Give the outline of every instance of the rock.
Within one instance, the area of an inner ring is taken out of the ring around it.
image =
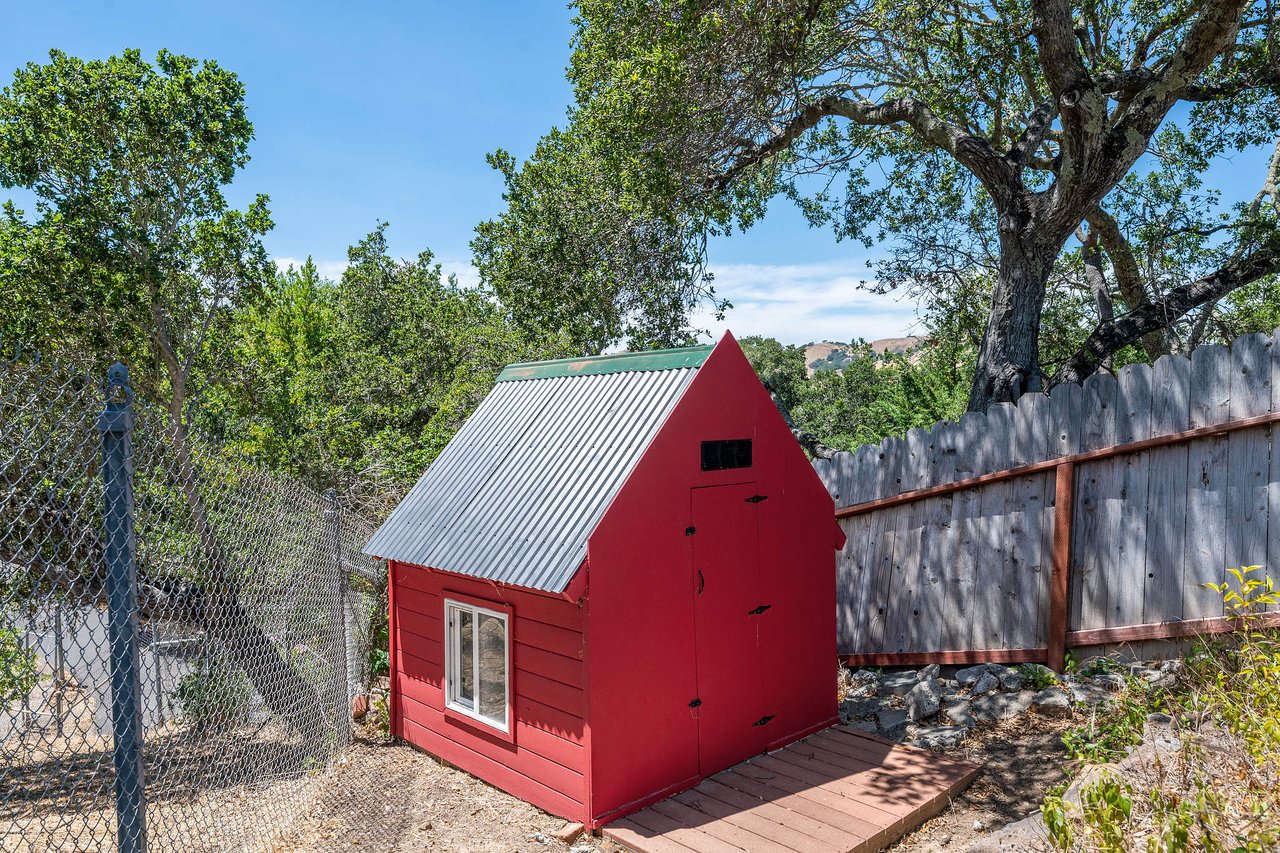
[[[1071,716],[1072,711],[1069,695],[1059,687],[1049,687],[1034,694],[1033,704],[1037,712],[1043,716],[1055,718],[1065,718]]]
[[[846,692],[846,698],[868,698],[878,696],[878,683],[873,682],[851,686]]]
[[[1025,851],[1039,851],[1052,849],[1041,812],[1037,810],[1021,820],[1003,827],[966,848],[964,853],[1023,853]]]
[[[1083,789],[1099,782],[1107,777],[1122,778],[1119,768],[1113,764],[1087,765],[1062,794],[1063,804],[1070,809],[1079,810],[1081,806],[1081,796]]]
[[[1092,680],[1095,685],[1099,685],[1112,692],[1118,692],[1124,688],[1126,684],[1126,679],[1121,675],[1114,673],[1104,673],[1093,676]]]
[[[899,709],[885,709],[880,712],[877,718],[878,728],[887,737],[898,739],[904,733],[908,719],[907,711]]]
[[[879,729],[876,721],[868,720],[860,720],[847,723],[845,727],[855,730],[870,733],[876,733]]]
[[[944,706],[944,715],[953,723],[960,726],[971,727],[977,723],[972,711],[970,702],[965,699],[957,699]]]
[[[859,669],[849,673],[848,678],[852,683],[862,685],[878,682],[880,677],[879,673],[873,670],[863,669]]]
[[[566,822],[563,827],[553,832],[552,836],[563,844],[570,845],[581,836],[585,829],[583,823],[571,822]]]
[[[1110,701],[1110,695],[1106,689],[1087,682],[1071,682],[1069,686],[1071,701],[1075,704],[1079,705],[1094,706],[1104,704]]]
[[[1024,673],[1024,678],[1029,677],[1038,681],[1058,683],[1061,679],[1053,670],[1043,664],[1033,663],[1027,663],[1020,666],[1020,672]]]
[[[973,696],[981,696],[997,689],[1000,683],[998,677],[989,672],[985,672],[977,681],[973,686],[971,691]]]
[[[985,722],[994,722],[1015,717],[1031,708],[1034,693],[1028,690],[1017,693],[991,693],[974,700],[971,705],[973,713],[978,720]]]
[[[957,747],[964,739],[969,730],[967,727],[957,726],[921,726],[910,731],[909,742],[934,750],[944,750]]]
[[[1172,689],[1177,686],[1179,679],[1177,673],[1157,669],[1144,671],[1141,677],[1153,688]]]
[[[917,674],[914,670],[887,675],[883,678],[880,685],[880,692],[885,695],[906,695],[918,682]]]
[[[941,687],[935,679],[929,679],[918,683],[906,696],[906,707],[909,721],[916,722],[932,716],[939,711],[941,699]]]
[[[861,719],[875,716],[885,705],[883,700],[876,698],[856,698],[843,700],[840,704],[840,710],[842,718],[849,720]]]
[[[1001,688],[1007,691],[1014,692],[1021,690],[1023,686],[1023,676],[1016,670],[1010,669],[997,675],[1000,682]]]
[[[594,848],[588,844],[584,844],[582,845],[576,845],[570,849],[570,853],[594,853]]]
[[[985,665],[978,665],[958,670],[955,674],[955,680],[961,686],[968,687],[974,685],[984,674],[988,673]]]
[[[927,665],[918,672],[918,680],[923,681],[938,678],[940,671],[940,665],[935,663]]]

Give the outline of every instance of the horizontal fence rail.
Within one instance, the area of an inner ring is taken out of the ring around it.
[[[1199,346],[1189,357],[1173,356],[1092,376],[1082,385],[1064,385],[975,413],[814,463],[837,503],[836,514],[849,540],[838,559],[839,645],[842,655],[856,664],[894,664],[1047,661],[1060,668],[1067,647],[1142,641],[1232,630],[1219,594],[1204,584],[1224,582],[1229,567],[1280,562],[1280,331],[1275,335],[1243,335],[1230,346]],[[1263,620],[1280,625],[1280,614],[1265,614]]]

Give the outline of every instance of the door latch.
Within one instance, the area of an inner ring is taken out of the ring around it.
[[[775,715],[766,715],[759,720],[752,724],[754,728],[755,727],[759,727],[768,724],[771,720],[775,718]]]
[[[748,610],[748,615],[759,615],[770,609],[772,605],[766,605],[761,605],[749,611]]]
[[[696,528],[693,526],[689,526],[685,528],[685,535],[688,536],[694,535],[696,532]]]
[[[702,571],[698,569],[697,574],[698,584],[696,594],[701,595],[705,588],[705,578]]]
[[[745,499],[745,501],[757,504],[762,502],[768,499],[767,495],[756,494],[752,496]]]
[[[693,708],[697,708],[702,704],[702,700],[699,698],[695,698],[688,703],[688,707]]]

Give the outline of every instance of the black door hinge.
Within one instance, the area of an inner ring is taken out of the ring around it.
[[[775,718],[775,715],[766,715],[759,720],[752,724],[754,728],[755,727],[763,726],[769,723],[773,719]]]
[[[766,605],[761,605],[749,611],[748,610],[748,615],[759,615],[770,609],[772,605]]]
[[[768,499],[768,495],[763,495],[757,494],[745,499],[746,502],[756,503],[757,504],[764,501]]]
[[[689,526],[685,528],[685,535],[688,536],[696,534],[696,528],[693,526]]]
[[[702,704],[702,700],[699,698],[695,698],[688,703],[688,707],[693,708],[697,708]]]

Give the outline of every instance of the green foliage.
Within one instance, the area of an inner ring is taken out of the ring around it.
[[[180,414],[192,374],[212,367],[201,359],[217,350],[204,345],[226,322],[232,309],[255,299],[270,267],[259,238],[272,226],[265,196],[258,196],[243,212],[229,208],[221,190],[246,163],[253,130],[245,112],[243,84],[219,65],[161,51],[152,66],[135,49],[105,60],[85,61],[54,50],[48,63],[21,67],[0,96],[0,185],[27,188],[36,197],[34,220],[7,204],[0,242],[0,278],[21,295],[0,307],[0,333],[51,350],[66,350],[97,369],[112,356],[132,363],[135,387],[154,400],[170,401]]]
[[[708,295],[706,239],[752,227],[779,196],[796,204],[811,224],[879,249],[871,287],[904,292],[961,334],[949,339],[976,350],[986,346],[993,286],[1009,287],[1014,230],[997,228],[1002,216],[1023,219],[1028,248],[1049,250],[1033,275],[1044,279],[1014,298],[1035,314],[1029,345],[1040,352],[1037,368],[1051,374],[1109,313],[1122,314],[1226,263],[1234,250],[1259,246],[1275,227],[1275,204],[1234,204],[1202,181],[1213,161],[1273,140],[1280,127],[1274,82],[1275,23],[1261,0],[1244,4],[1234,47],[1223,44],[1198,81],[1218,88],[1214,98],[1192,97],[1171,112],[1151,98],[1100,83],[1078,136],[1060,112],[1064,56],[1081,65],[1065,76],[1093,83],[1125,74],[1189,66],[1187,33],[1205,6],[1137,3],[1071,4],[1056,25],[1023,1],[989,6],[736,0],[580,0],[568,77],[576,95],[565,126],[551,130],[524,164],[501,151],[490,159],[506,180],[505,211],[479,227],[474,249],[483,280],[529,321],[560,329],[587,323],[594,341],[678,339],[694,303]],[[1114,367],[1223,335],[1233,326],[1268,331],[1277,324],[1243,302],[1221,304],[1201,323],[1194,317],[1112,354]],[[1096,292],[1086,272],[1085,253],[1096,252],[1103,281]],[[1093,219],[1114,219],[1114,233],[1099,241]],[[1023,138],[1037,142],[1035,156],[1021,158],[1016,147]],[[1035,129],[1046,107],[1049,131],[1042,140]],[[978,149],[1001,161],[987,169]],[[1253,295],[1267,297],[1266,275]],[[1061,204],[1061,216],[1036,213]]]
[[[312,262],[277,273],[257,302],[234,313],[225,336],[217,341],[242,368],[223,377],[206,392],[197,416],[203,427],[238,452],[270,460],[322,489],[336,485],[350,504],[374,516],[383,515],[435,457],[488,390],[500,368],[509,362],[569,355],[561,341],[531,338],[509,323],[503,311],[481,292],[458,285],[427,250],[409,262],[388,255],[385,223],[349,249],[349,265],[338,282],[323,280]]]
[[[1258,613],[1278,602],[1273,586],[1257,565],[1227,571],[1235,581],[1206,585],[1222,594],[1227,611],[1242,620],[1241,629],[1233,635],[1200,641],[1185,655],[1186,675],[1178,694],[1136,694],[1133,682],[1114,707],[1101,713],[1098,724],[1063,736],[1073,757],[1095,762],[1117,759],[1139,736],[1148,707],[1165,707],[1176,719],[1184,741],[1176,754],[1161,753],[1150,772],[1134,775],[1129,786],[1110,775],[1082,789],[1079,809],[1064,802],[1061,789],[1050,793],[1041,808],[1051,843],[1063,850],[1229,851],[1270,851],[1280,846],[1280,700],[1276,699],[1280,680],[1280,632],[1260,627]]]
[[[1038,691],[1060,684],[1060,678],[1049,668],[1039,664],[1023,664],[1016,667],[1022,677],[1024,687]]]
[[[1105,763],[1124,756],[1129,748],[1141,742],[1148,714],[1165,708],[1165,696],[1163,691],[1148,691],[1132,679],[1125,689],[1113,697],[1111,701],[1093,713],[1084,725],[1069,729],[1061,735],[1070,758],[1097,763]]]
[[[949,348],[930,343],[909,354],[875,354],[864,341],[853,341],[850,356],[841,370],[820,370],[807,377],[803,347],[785,346],[770,338],[745,337],[740,343],[764,384],[774,392],[789,411],[797,426],[831,447],[850,450],[867,443],[877,443],[888,435],[901,435],[913,428],[931,428],[936,421],[957,418],[964,409],[966,393],[957,373],[963,369],[950,360],[954,354]]]
[[[35,651],[24,647],[20,633],[9,624],[0,624],[0,708],[30,693],[39,680],[37,657]]]
[[[1260,624],[1261,612],[1280,603],[1280,597],[1271,578],[1256,565],[1227,570],[1237,583],[1205,584],[1221,594],[1228,613],[1241,620],[1241,630],[1221,640],[1200,642],[1188,659],[1188,669],[1198,689],[1183,704],[1195,717],[1215,719],[1243,742],[1251,755],[1259,762],[1280,762],[1280,631],[1265,628]]]
[[[196,668],[184,675],[178,682],[172,696],[179,704],[184,719],[199,734],[214,735],[227,731],[243,720],[253,694],[253,689],[246,675],[216,656],[209,656],[201,659]]]

